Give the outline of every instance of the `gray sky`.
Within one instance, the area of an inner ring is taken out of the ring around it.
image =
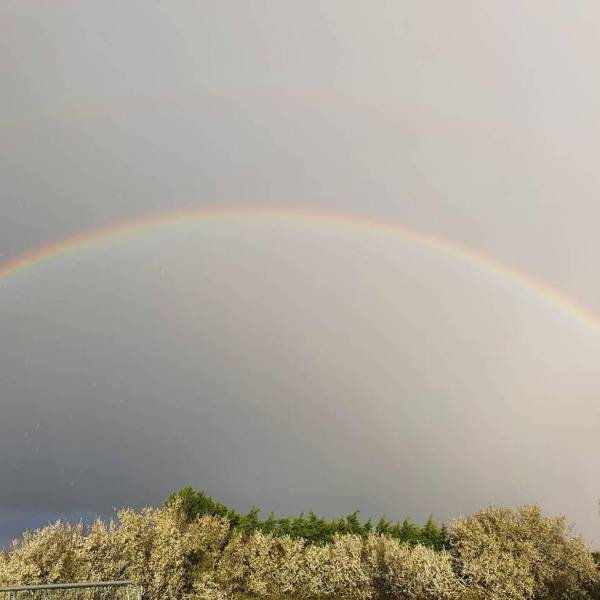
[[[284,514],[308,508],[331,515],[361,508],[364,514],[446,519],[489,503],[539,502],[549,511],[565,512],[588,538],[599,541],[600,337],[552,305],[498,275],[407,240],[330,225],[237,220],[219,224],[188,224],[98,245],[0,280],[0,539],[62,515],[77,519],[123,505],[159,504],[175,487],[194,484],[243,511],[253,504]],[[163,211],[255,205],[332,210],[393,220],[467,245],[532,275],[600,315],[599,251],[600,59],[600,9],[595,1],[385,2],[21,2],[0,3],[0,259],[84,230]]]

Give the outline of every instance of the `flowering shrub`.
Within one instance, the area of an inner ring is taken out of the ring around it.
[[[25,532],[21,540],[13,542],[10,553],[0,562],[0,581],[2,585],[54,583],[64,581],[76,581],[80,575],[81,556],[83,544],[83,528],[82,524],[72,525],[58,521],[53,524],[33,532]]]
[[[585,589],[597,579],[598,575],[590,550],[582,540],[573,534],[564,517],[546,517],[538,506],[524,506],[518,510],[491,507],[483,510],[470,517],[459,519],[452,524],[450,538],[451,551],[455,559],[457,573],[470,588],[491,600],[503,600],[529,598],[573,597],[579,594],[585,597]]]
[[[144,597],[153,600],[161,600],[167,598],[185,598],[192,594],[196,573],[202,569],[209,569],[221,552],[229,533],[229,525],[226,520],[218,517],[204,517],[188,524],[175,506],[160,510],[154,509],[145,509],[138,513],[129,509],[119,512],[119,526],[116,530],[115,543],[122,547],[128,563],[127,572],[128,577],[142,586]]]
[[[341,535],[337,534],[326,548],[325,561],[322,568],[322,578],[326,592],[332,597],[356,600],[366,600],[373,597],[375,591],[374,582],[376,571],[376,564],[369,552],[370,544],[360,536],[355,534]]]
[[[23,536],[0,562],[0,581],[3,585],[129,579],[142,586],[145,599],[156,600],[165,598],[182,599],[192,594],[197,570],[210,567],[222,550],[229,532],[229,523],[222,519],[207,516],[188,525],[175,508],[161,509],[145,509],[139,512],[128,509],[120,511],[118,524],[111,522],[107,524],[97,521],[85,532],[82,524],[72,525],[59,522]]]
[[[217,569],[217,579],[222,587],[230,594],[244,594],[261,598],[278,597],[293,594],[297,591],[298,575],[302,572],[304,544],[300,541],[285,537],[276,537],[256,531],[250,534],[235,534],[225,548]]]
[[[334,534],[329,544],[308,544],[306,540],[257,531],[244,532],[232,530],[229,519],[211,514],[190,520],[175,504],[162,509],[121,510],[115,523],[98,521],[87,527],[59,522],[25,535],[6,553],[0,552],[0,585],[94,580],[131,579],[142,587],[145,600],[239,600],[251,598],[262,600],[537,600],[588,598],[600,588],[597,571],[590,550],[571,530],[562,517],[546,517],[537,506],[518,509],[490,508],[452,523],[449,550],[439,550],[419,544],[412,545],[383,534]],[[105,593],[94,592],[94,600],[109,598]]]
[[[259,598],[280,598],[369,600],[377,597],[402,598],[421,600],[443,600],[457,598],[463,589],[453,570],[452,557],[446,552],[437,552],[423,545],[412,546],[388,537],[375,534],[365,537],[357,535],[335,535],[331,543],[323,546],[308,545],[288,537],[277,537],[256,532],[250,535],[236,535],[229,543],[218,566],[216,579],[212,579],[213,589],[216,583],[228,596],[249,596]]]
[[[451,555],[444,551],[437,552],[427,547],[420,545],[412,547],[405,544],[399,544],[395,540],[383,539],[379,542],[381,546],[381,577],[383,594],[388,597],[421,600],[450,600],[459,597],[464,591],[463,586],[453,571],[453,559]]]

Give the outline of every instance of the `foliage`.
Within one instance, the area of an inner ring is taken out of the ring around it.
[[[73,525],[59,521],[53,524],[33,532],[25,532],[21,540],[13,542],[11,551],[1,564],[0,585],[23,584],[34,584],[55,583],[63,581],[76,581],[80,575],[81,567],[80,557],[83,546],[83,528],[81,524]]]
[[[470,517],[459,519],[452,524],[450,539],[450,549],[455,558],[457,573],[469,586],[491,600],[503,600],[527,598],[559,598],[574,597],[578,594],[584,595],[584,590],[597,579],[597,570],[590,550],[579,537],[574,536],[564,517],[546,517],[538,506],[524,506],[517,510],[493,507],[484,509]]]
[[[196,517],[206,515],[222,517],[228,519],[233,525],[237,525],[240,520],[240,514],[220,503],[215,501],[202,490],[194,490],[191,486],[187,486],[178,491],[173,493],[165,502],[166,506],[176,505],[180,506],[188,521],[193,521]]]
[[[142,587],[145,600],[544,600],[600,598],[600,580],[591,551],[578,537],[574,536],[562,517],[546,517],[538,507],[525,506],[519,509],[489,508],[451,523],[448,550],[395,539],[386,528],[394,526],[381,523],[370,531],[334,532],[328,542],[316,543],[276,531],[265,532],[256,526],[257,511],[244,521],[242,516],[233,528],[226,513],[206,514],[191,519],[180,499],[173,499],[164,509],[121,510],[117,521],[105,523],[99,520],[87,527],[59,522],[25,535],[6,553],[0,552],[0,585],[27,584],[90,580],[131,579]],[[357,519],[343,520],[347,528],[364,527]],[[410,523],[401,525],[405,532],[413,530]],[[437,535],[432,524],[422,527]],[[102,594],[93,596],[93,600],[104,600]]]
[[[348,600],[368,600],[376,598],[402,598],[424,600],[450,600],[458,597],[462,587],[452,568],[452,557],[445,551],[439,552],[419,544],[413,546],[374,532],[366,536],[355,534],[336,534],[330,543],[321,546],[307,543],[287,536],[276,536],[258,531],[249,534],[235,534],[218,565],[215,580],[228,597],[280,598]]]
[[[226,519],[214,517],[201,518],[190,524],[185,521],[178,507],[174,506],[161,510],[146,508],[139,512],[127,509],[118,512],[119,523],[96,521],[87,531],[82,524],[71,525],[60,522],[24,535],[22,539],[13,543],[12,549],[0,564],[0,581],[3,585],[52,583],[61,582],[130,579],[142,587],[145,599],[154,600],[169,598],[186,598],[193,590],[197,568],[212,566],[220,554],[229,534],[229,525]]]
[[[406,544],[402,544],[390,539],[382,538],[380,542],[381,548],[381,570],[384,596],[394,598],[406,598],[424,600],[448,600],[459,597],[464,590],[464,586],[453,570],[453,558],[446,550],[436,551],[423,545],[410,546]]]
[[[277,517],[271,513],[266,520],[260,520],[260,510],[254,506],[247,514],[242,515],[220,503],[215,501],[202,490],[196,490],[188,486],[172,494],[166,502],[166,506],[179,501],[188,521],[192,521],[199,516],[208,515],[225,516],[236,530],[247,533],[255,531],[305,540],[310,544],[318,544],[331,543],[335,535],[352,534],[366,536],[372,532],[380,533],[410,544],[421,544],[440,550],[447,545],[447,530],[445,526],[438,526],[431,516],[423,527],[418,526],[409,519],[394,523],[388,521],[383,516],[374,527],[371,520],[361,522],[358,510],[346,516],[329,520],[310,511],[306,514],[302,513],[296,517]]]

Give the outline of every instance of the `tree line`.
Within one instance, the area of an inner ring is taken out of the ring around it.
[[[331,542],[335,535],[352,534],[366,536],[372,533],[385,535],[402,542],[414,545],[420,544],[438,550],[446,548],[448,540],[448,532],[445,525],[438,525],[431,516],[422,527],[406,517],[402,522],[392,522],[382,517],[374,524],[370,518],[361,522],[359,510],[355,511],[348,515],[329,520],[322,516],[315,514],[312,510],[294,517],[278,517],[272,513],[265,519],[260,518],[260,509],[253,506],[249,512],[243,515],[215,500],[202,490],[195,490],[190,485],[174,493],[165,501],[168,506],[178,502],[189,521],[205,515],[216,516],[226,518],[235,530],[248,533],[256,531],[277,536],[288,536],[294,539],[302,539],[311,544],[325,544]]]
[[[470,516],[457,518],[449,523],[447,548],[439,550],[420,544],[405,543],[384,533],[336,533],[328,543],[310,543],[305,539],[253,530],[240,530],[240,520],[235,528],[227,516],[207,514],[193,518],[183,510],[180,497],[174,497],[165,508],[118,511],[117,520],[106,522],[99,520],[90,525],[59,522],[33,532],[27,532],[6,552],[0,550],[0,587],[65,582],[130,580],[142,589],[143,600],[600,600],[600,578],[590,547],[575,534],[563,516],[546,516],[537,505],[516,508],[488,507]],[[56,600],[115,600],[112,590],[54,594]],[[208,504],[207,511],[225,508]]]

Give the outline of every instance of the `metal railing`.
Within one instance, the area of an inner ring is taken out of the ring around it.
[[[40,592],[44,598],[52,599],[55,593],[61,591],[84,589],[90,589],[113,588],[115,589],[124,588],[126,595],[126,600],[142,600],[142,596],[140,587],[130,581],[99,581],[97,582],[65,583],[59,584],[31,585],[22,585],[16,586],[0,587],[0,594],[8,595],[8,600],[17,600],[18,594],[25,593],[33,595],[37,592]]]

